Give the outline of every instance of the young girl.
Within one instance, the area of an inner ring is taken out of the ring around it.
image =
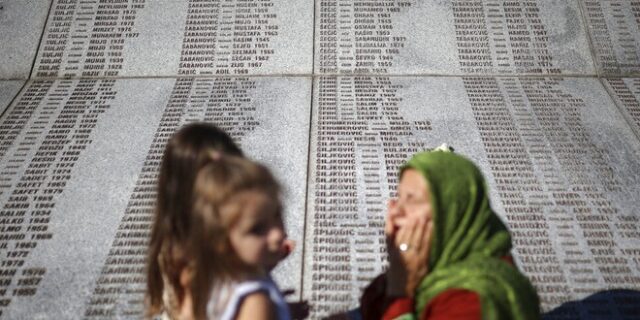
[[[163,313],[166,318],[181,319],[228,318],[279,319],[288,317],[286,306],[279,292],[266,273],[283,257],[283,230],[280,209],[278,185],[267,169],[250,161],[221,153],[242,155],[225,133],[210,125],[198,124],[185,127],[174,135],[167,145],[160,171],[156,212],[150,244],[147,277],[147,316]]]

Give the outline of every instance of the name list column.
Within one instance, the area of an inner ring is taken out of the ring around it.
[[[316,54],[319,58],[319,73],[389,73],[395,64],[394,59],[404,47],[407,38],[394,32],[394,17],[403,10],[408,10],[413,4],[409,1],[386,0],[382,1],[362,0],[357,1],[331,0],[320,0],[319,4],[318,47]]]
[[[466,73],[529,73],[560,74],[560,69],[553,66],[553,59],[549,51],[549,35],[544,26],[540,17],[540,10],[536,1],[485,1],[453,0],[452,5],[460,70]]]
[[[15,298],[24,298],[35,295],[39,284],[47,271],[46,267],[24,267],[30,254],[40,242],[50,239],[54,236],[49,230],[49,225],[58,200],[64,192],[73,174],[73,168],[87,146],[92,143],[91,133],[99,120],[101,114],[110,108],[110,101],[116,97],[112,89],[115,80],[66,80],[58,82],[35,82],[32,89],[27,89],[25,98],[21,98],[6,119],[12,122],[12,116],[22,113],[25,101],[33,101],[38,103],[27,103],[35,108],[27,122],[20,128],[20,133],[1,160],[3,176],[8,177],[3,183],[0,199],[3,204],[0,213],[0,230],[3,230],[3,236],[0,240],[0,254],[3,258],[0,267],[0,274],[4,278],[0,282],[0,296],[3,302],[0,306],[0,314]],[[44,95],[32,96],[33,89],[44,93],[45,88],[49,89],[46,101]]]
[[[104,0],[57,0],[52,6],[50,14],[50,21],[45,32],[34,71],[36,77],[94,77],[105,76],[109,77],[118,76],[123,67],[124,61],[123,51],[127,41],[140,37],[135,28],[135,23],[140,11],[145,9],[145,0],[128,0],[124,1]]]
[[[640,239],[638,233],[630,231],[637,218],[623,211],[616,201],[617,193],[623,192],[623,186],[607,159],[605,151],[596,146],[584,121],[587,105],[585,101],[563,89],[563,79],[465,78],[465,84],[504,210],[506,219],[512,231],[515,252],[522,263],[521,267],[537,288],[544,309],[548,310],[572,299],[594,293],[604,287],[624,287],[623,282],[638,283],[637,252],[630,244]],[[600,306],[592,306],[587,310],[570,310],[570,313],[586,312],[583,317],[603,313],[612,315],[624,304],[607,300]]]
[[[628,0],[624,1],[583,1],[589,27],[595,50],[597,61],[602,72],[615,75],[640,72],[640,48],[638,30],[640,23],[640,2]]]
[[[383,271],[386,260],[384,230],[385,200],[390,196],[395,196],[398,166],[412,154],[426,148],[424,141],[415,135],[432,129],[429,120],[408,121],[399,113],[402,98],[399,93],[403,86],[394,83],[389,77],[321,77],[317,83],[318,89],[315,133],[316,149],[312,164],[314,172],[310,212],[312,220],[305,267],[311,273],[305,280],[306,295],[313,308],[313,316],[321,317],[355,307],[363,289],[371,279]]]
[[[188,0],[188,11],[178,72],[182,75],[246,75],[265,66],[275,53],[270,44],[279,34],[280,25],[275,22],[279,16],[273,11],[274,4],[273,0],[247,1],[230,1],[214,0],[208,1]]]
[[[629,116],[631,120],[635,125],[638,132],[640,134],[640,78],[629,78],[625,79],[617,78],[618,79],[611,78],[604,81],[611,87],[615,95],[615,97],[622,105],[622,106]]]

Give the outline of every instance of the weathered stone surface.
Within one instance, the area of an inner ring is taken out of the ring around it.
[[[637,134],[640,138],[640,78],[610,78],[601,80],[608,88],[614,99],[620,108],[621,111]]]
[[[28,120],[20,125],[18,135],[2,138],[10,147],[0,155],[0,167],[3,179],[0,191],[3,215],[0,225],[3,235],[10,237],[0,241],[4,263],[12,264],[16,272],[9,277],[7,303],[0,310],[7,319],[32,318],[93,318],[98,316],[136,318],[141,316],[147,240],[153,207],[155,176],[165,141],[179,126],[195,121],[213,122],[228,131],[251,157],[266,164],[283,183],[286,223],[290,238],[302,244],[311,82],[308,78],[207,78],[33,81],[0,120],[0,126],[13,116],[20,115]],[[274,272],[282,287],[300,290],[301,254],[300,249]]]
[[[36,0],[30,1],[8,0],[0,0],[0,48],[0,79],[27,79],[31,70],[46,19],[51,0]]]
[[[606,75],[615,75],[636,74],[640,73],[640,32],[638,32],[640,25],[640,2],[627,0],[603,1],[593,1],[581,0],[593,48],[593,52],[599,73]]]
[[[0,81],[0,114],[4,113],[5,108],[7,108],[11,102],[12,99],[16,96],[23,85],[25,81]]]
[[[314,318],[355,308],[361,288],[386,266],[382,231],[386,200],[394,195],[397,167],[414,152],[446,142],[478,163],[487,177],[495,210],[513,230],[515,262],[535,282],[549,317],[622,319],[640,298],[638,292],[613,297],[610,288],[640,289],[640,216],[638,195],[640,183],[640,80],[638,2],[629,0],[511,1],[485,0],[394,1],[158,0],[88,1],[80,0],[0,0],[0,147],[0,319],[140,318],[146,243],[155,174],[165,139],[182,124],[206,119],[229,131],[250,157],[267,163],[284,185],[288,233],[298,243],[295,252],[274,273],[282,288],[298,290],[289,300],[303,297],[311,302]]]
[[[389,74],[521,74],[595,74],[594,68],[588,45],[588,41],[579,6],[578,1],[492,1],[443,0],[439,1],[392,1],[366,2],[316,1],[316,28],[315,45],[316,51],[315,72],[326,74],[360,73]]]
[[[120,77],[143,76],[202,75],[294,74],[310,73],[312,64],[312,23],[312,3],[303,1],[258,1],[254,2],[238,1],[179,1],[169,0],[71,4],[54,0],[32,77]],[[55,41],[55,47],[44,47],[46,41]],[[65,28],[57,27],[57,23],[63,23]]]
[[[640,256],[637,246],[640,241],[638,230],[640,179],[640,144],[598,80],[579,78],[470,78],[388,77],[321,77],[315,80],[310,163],[310,181],[307,207],[308,227],[305,252],[304,295],[314,307],[316,317],[355,308],[361,291],[371,278],[382,272],[385,259],[383,230],[386,200],[395,194],[398,166],[415,152],[446,143],[478,164],[486,176],[491,190],[492,206],[512,230],[515,261],[537,287],[545,312],[565,303],[611,288],[640,286],[640,272],[636,264]],[[590,307],[595,312],[617,312],[612,302]]]

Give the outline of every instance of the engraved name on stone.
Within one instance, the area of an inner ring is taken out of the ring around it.
[[[382,232],[384,224],[383,200],[395,194],[397,168],[409,155],[425,148],[424,142],[413,136],[431,130],[429,119],[407,119],[398,112],[402,97],[396,93],[402,86],[394,83],[387,77],[322,77],[317,81],[318,93],[314,138],[316,142],[313,165],[315,170],[310,207],[313,213],[311,230],[309,236],[313,241],[306,240],[311,247],[306,263],[310,263],[309,300],[315,316],[322,316],[353,307],[353,302],[358,300],[361,290],[371,279],[382,271],[386,262],[384,239]]]
[[[540,9],[536,1],[481,1],[453,0],[451,4],[453,13],[459,64],[461,72],[470,74],[477,73],[533,73],[556,74],[561,73],[560,69],[554,66],[553,59],[549,51],[549,34],[540,17]]]
[[[280,5],[271,0],[251,1],[190,0],[178,3],[165,0],[150,3],[145,0],[128,0],[124,1],[102,0],[95,1],[75,0],[56,0],[53,4],[34,70],[33,77],[112,77],[128,75],[146,75],[150,72],[157,75],[245,75],[275,64],[272,61],[277,49],[283,45],[280,39],[281,27]],[[161,55],[146,51],[149,46],[167,52]],[[171,14],[162,13],[163,7],[171,7]],[[157,28],[169,28],[156,36]],[[167,25],[160,19],[172,19]],[[166,45],[158,45],[159,37]],[[290,35],[290,30],[285,30],[285,35]]]
[[[417,74],[426,73],[449,74],[527,74],[594,73],[592,58],[589,52],[587,33],[582,22],[580,8],[577,2],[550,3],[546,1],[450,0],[425,2],[392,0],[343,2],[334,0],[319,0],[316,9],[316,72],[327,74],[379,73],[386,74]]]
[[[241,1],[233,2],[189,0],[187,17],[178,73],[182,75],[195,74],[209,75],[213,74],[222,75],[247,75],[251,69],[259,69],[272,58],[275,52],[271,44],[279,34],[280,27],[275,21],[279,18],[277,13],[273,10],[274,2],[270,0],[266,0],[247,2]]]
[[[0,114],[3,114],[6,109],[7,109],[14,99],[19,93],[21,89],[24,85],[26,81],[11,80],[9,81],[0,81]]]
[[[606,74],[621,75],[640,72],[640,34],[637,30],[640,26],[640,2],[628,0],[612,1],[590,1],[585,0],[580,1],[584,8],[587,24],[594,47],[593,51],[600,71]]]
[[[141,10],[145,10],[146,0],[132,0],[122,1],[104,0],[94,1],[72,0],[57,0],[52,5],[49,19],[34,72],[34,77],[95,77],[104,76],[111,77],[118,76],[123,67],[124,59],[124,47],[140,35],[135,27],[137,18]]]
[[[92,132],[103,113],[110,108],[110,101],[116,97],[112,89],[115,80],[66,80],[55,83],[51,81],[33,81],[0,121],[0,138],[3,142],[0,152],[0,171],[3,178],[0,187],[0,254],[3,258],[0,262],[0,316],[13,299],[35,295],[39,284],[47,270],[46,266],[25,268],[25,263],[39,243],[49,240],[54,236],[49,230],[51,214],[74,172],[74,166],[83,152],[92,142]]]
[[[627,117],[632,126],[636,131],[636,133],[640,136],[640,78],[609,78],[609,79],[602,80],[611,88],[614,98],[620,106],[622,110],[621,110]]]
[[[563,304],[612,287],[620,287],[640,281],[637,244],[640,239],[633,195],[637,187],[639,162],[632,157],[613,155],[605,148],[616,141],[625,141],[615,147],[637,155],[639,144],[600,83],[592,79],[537,78],[455,78],[445,79],[362,77],[320,77],[317,83],[312,140],[315,147],[311,162],[313,174],[310,180],[309,227],[307,245],[305,288],[315,316],[321,317],[355,307],[364,286],[384,268],[385,256],[383,230],[384,200],[394,195],[398,166],[415,152],[445,141],[462,147],[458,150],[476,160],[486,175],[491,188],[492,204],[512,231],[514,248],[512,253],[522,271],[529,276],[540,294],[543,310],[548,311]],[[623,308],[612,302],[588,302],[585,315],[590,316]],[[412,120],[399,115],[404,108],[411,109]],[[430,101],[424,105],[421,94],[430,96]],[[436,84],[448,89],[431,89]],[[467,128],[442,133],[451,128]]]
[[[393,17],[402,10],[408,10],[411,6],[411,1],[386,0],[382,1],[362,1],[348,2],[332,0],[318,0],[319,28],[315,40],[319,45],[319,73],[388,73],[390,67],[394,66],[394,58],[404,46],[407,38],[394,32]]]
[[[638,269],[638,252],[631,243],[637,243],[640,238],[637,228],[638,218],[629,209],[621,206],[622,196],[630,186],[622,183],[623,179],[607,159],[607,151],[601,147],[601,142],[594,139],[586,123],[585,117],[587,106],[585,99],[569,92],[562,87],[563,79],[465,78],[464,83],[487,155],[496,190],[503,206],[507,223],[512,231],[515,253],[521,263],[520,267],[529,276],[539,293],[543,309],[548,310],[570,300],[597,292],[607,287],[623,287],[628,283],[640,284],[640,273]],[[592,317],[602,310],[615,310],[616,306],[605,303],[588,312]],[[608,112],[616,113],[611,105]]]

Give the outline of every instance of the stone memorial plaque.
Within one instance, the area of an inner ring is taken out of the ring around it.
[[[585,78],[391,77],[320,77],[315,80],[312,125],[303,294],[313,307],[313,316],[319,317],[346,311],[357,306],[361,291],[371,279],[383,271],[386,259],[383,230],[387,199],[396,193],[398,166],[417,151],[447,143],[479,165],[489,182],[493,207],[511,229],[514,247],[512,253],[517,264],[537,288],[544,311],[549,311],[566,302],[580,300],[591,294],[614,288],[637,289],[640,285],[640,198],[640,144],[599,81]],[[570,316],[619,315],[632,308],[632,301],[594,301],[570,312]]]
[[[145,279],[144,270],[155,191],[156,176],[165,142],[178,127],[193,121],[213,122],[229,132],[250,157],[265,163],[281,181],[285,191],[284,196],[286,223],[290,238],[302,243],[311,92],[311,80],[307,78],[201,78],[33,80],[0,119],[0,140],[4,145],[0,155],[0,204],[0,317],[4,319],[141,318]],[[293,288],[300,292],[302,255],[300,249],[275,271],[275,277],[283,288]]]
[[[165,0],[90,1],[86,0],[53,0],[50,14],[33,72],[31,77],[116,77],[139,76],[206,75],[293,74],[309,74],[312,67],[312,36],[313,4],[306,1],[285,1],[265,0],[255,1],[187,0],[183,1]]]
[[[4,112],[5,108],[7,108],[13,99],[18,93],[22,87],[25,81],[0,81],[0,116]]]
[[[628,121],[634,129],[640,138],[640,78],[609,78],[602,80],[609,89],[617,104],[619,105],[622,112],[626,117]]]
[[[29,1],[15,0],[0,0],[0,44],[0,79],[27,79],[31,70],[47,16],[51,0],[33,0]]]
[[[151,222],[157,172],[165,142],[178,127],[194,121],[213,122],[231,134],[249,157],[265,163],[283,183],[287,233],[298,245],[294,253],[273,272],[282,289],[296,289],[292,299],[306,298],[312,306],[312,319],[355,309],[363,288],[387,267],[383,230],[387,199],[395,196],[398,166],[416,152],[447,143],[479,164],[487,178],[494,208],[512,231],[515,262],[536,286],[548,318],[626,318],[637,309],[638,296],[591,296],[617,289],[640,289],[640,77],[640,0],[529,0],[523,1],[467,0],[296,1],[292,0],[0,0],[0,319],[136,319],[142,317],[147,240]]]
[[[615,75],[636,74],[640,73],[640,5],[639,1],[623,0],[605,0],[595,1],[581,0],[584,9],[585,17],[593,46],[593,52],[599,72],[606,75]]]
[[[315,72],[325,74],[363,73],[390,74],[591,74],[595,72],[589,49],[587,36],[577,1],[551,1],[541,0],[531,1],[461,0],[423,1],[400,0],[372,1],[356,1],[316,0]]]

